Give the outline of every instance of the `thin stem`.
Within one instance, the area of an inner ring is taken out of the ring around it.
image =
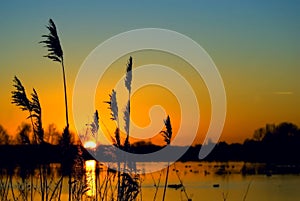
[[[162,172],[160,172],[160,174],[159,179],[157,185],[152,174],[151,175],[155,184],[155,192],[153,200],[154,201],[156,200],[156,198],[159,187],[162,174]]]
[[[67,90],[65,74],[64,61],[62,56],[61,61],[62,69],[63,73],[63,77],[64,91],[65,104],[66,116],[66,128],[69,135],[69,127],[68,110],[67,94]],[[69,186],[69,201],[73,200],[72,199],[71,195],[72,189],[71,179],[72,179],[71,173],[69,173],[69,182],[68,180]]]
[[[163,198],[162,201],[166,200],[165,199],[166,190],[168,181],[169,169],[169,163],[168,161],[167,170],[165,182],[163,194]]]
[[[14,188],[13,190],[14,187],[13,186],[12,175],[10,175],[10,183],[12,195],[13,200],[16,201],[15,195],[14,192]]]
[[[66,82],[65,74],[64,61],[62,57],[62,62],[61,62],[63,74],[64,91],[65,102],[66,116],[66,124],[67,128],[69,128],[69,124],[68,113],[68,107],[67,96],[67,92],[66,87],[67,89]]]
[[[245,201],[247,197],[249,191],[252,181],[253,180],[251,180],[248,185],[245,193],[243,199],[243,201]]]
[[[52,193],[49,200],[50,201],[52,200],[56,191],[61,184],[61,183],[63,180],[63,176],[61,176],[61,177],[57,183],[53,191],[52,192]],[[59,195],[59,199],[60,201],[60,197]]]
[[[32,201],[33,199],[33,176],[31,173],[30,178],[30,183],[31,181],[30,190],[30,196]]]

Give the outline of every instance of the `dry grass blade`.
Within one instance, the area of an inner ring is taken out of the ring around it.
[[[46,38],[46,40],[39,42],[45,44],[45,47],[47,47],[49,54],[44,56],[54,61],[61,62],[62,64],[63,58],[63,52],[61,47],[59,38],[58,36],[56,27],[52,19],[49,19],[49,23],[47,27],[50,33],[47,35],[42,35],[42,37]]]

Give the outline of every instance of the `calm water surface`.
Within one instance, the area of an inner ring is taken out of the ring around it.
[[[224,200],[231,201],[240,201],[245,200],[252,201],[291,201],[300,200],[300,175],[274,175],[256,174],[243,176],[241,173],[244,163],[240,162],[217,163],[199,162],[178,162],[171,165],[169,175],[168,184],[175,185],[179,185],[183,182],[184,188],[167,188],[166,198],[165,201],[178,201],[190,199],[194,201],[220,201]],[[137,166],[140,171],[141,191],[137,200],[152,201],[156,193],[156,200],[162,200],[163,189],[165,178],[166,170],[150,173],[142,174],[144,167],[156,166],[160,163],[139,163]],[[100,176],[96,176],[96,161],[85,161],[85,184],[90,188],[85,193],[84,200],[94,200],[95,194],[98,192],[99,186],[104,186],[107,179],[107,166],[103,164],[98,165],[100,168]],[[67,200],[68,196],[68,180],[66,177],[63,184],[61,200]],[[109,181],[112,189],[116,189],[116,184],[117,178],[115,173],[111,173]],[[19,176],[14,176],[14,188],[17,188],[17,185],[20,180]],[[3,181],[6,181],[4,175],[2,175]],[[59,174],[54,180],[58,181]],[[34,178],[34,180],[39,178]]]
[[[218,200],[239,201],[244,200],[265,201],[270,200],[275,201],[300,200],[300,175],[274,175],[268,176],[259,174],[244,176],[240,173],[244,163],[239,162],[219,163],[195,162],[188,162],[184,163],[178,162],[170,166],[169,180],[167,184],[178,184],[183,183],[185,188],[185,193],[182,188],[177,189],[171,188],[167,188],[166,201],[174,201],[187,200],[187,197],[195,201],[208,200]],[[156,190],[155,186],[159,186],[156,195],[156,200],[162,200],[163,188],[165,177],[165,170],[159,172],[144,174],[141,176],[142,186],[142,193],[138,200],[153,200]],[[142,163],[137,166],[142,170],[144,166],[156,166],[158,163]]]
[[[205,200],[224,200],[224,197],[231,201],[239,201],[243,200],[246,194],[246,200],[261,201],[265,201],[270,200],[275,201],[300,200],[300,175],[274,175],[270,176],[262,175],[256,175],[244,176],[239,173],[243,163],[232,163],[226,164],[234,167],[230,173],[219,175],[214,173],[219,171],[220,167],[213,163],[177,163],[175,168],[179,169],[179,177],[183,182],[189,197],[196,201]],[[151,177],[146,174],[143,189],[145,200],[151,200],[153,197],[153,185],[151,185]],[[184,200],[186,200],[184,193],[179,190],[172,189],[168,189],[166,197],[168,201]],[[173,170],[170,175],[169,183],[172,184],[179,183],[176,175]],[[158,198],[161,198],[162,189],[159,189],[158,194]]]

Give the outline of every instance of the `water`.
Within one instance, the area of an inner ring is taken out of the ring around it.
[[[197,201],[204,200],[228,200],[232,201],[249,200],[261,201],[270,200],[286,201],[287,200],[298,200],[300,197],[300,191],[298,190],[300,185],[300,175],[273,175],[257,174],[245,176],[241,173],[244,163],[238,162],[220,163],[190,162],[184,163],[178,162],[170,166],[170,170],[168,184],[172,184],[179,185],[183,182],[184,188],[167,188],[166,201],[186,200],[190,198]],[[159,185],[156,195],[156,200],[161,200],[163,191],[163,187],[165,179],[165,170],[159,172],[144,174],[141,175],[142,192],[140,195],[139,200],[153,200],[157,186]],[[138,169],[142,170],[144,166],[154,166],[158,163],[137,163]],[[258,164],[248,164],[248,166],[252,166],[258,169],[262,165]]]
[[[247,200],[264,201],[268,200],[279,201],[300,200],[300,194],[299,188],[300,184],[300,175],[294,174],[274,175],[276,174],[254,174],[245,176],[240,173],[245,163],[239,162],[218,163],[198,162],[178,162],[171,165],[169,174],[168,183],[179,188],[167,188],[166,197],[165,201],[177,201],[191,199],[194,201],[209,200],[216,201],[220,200],[235,201]],[[84,166],[85,170],[82,183],[78,182],[78,180],[73,178],[73,187],[78,194],[77,198],[84,200],[95,200],[95,196],[100,197],[104,197],[108,199],[116,195],[117,189],[117,173],[112,170],[108,174],[106,165],[100,164],[96,165],[95,161],[86,161]],[[156,200],[162,200],[163,189],[165,180],[166,170],[151,173],[143,174],[143,167],[148,167],[160,165],[157,163],[137,163],[137,169],[141,172],[138,180],[141,185],[141,191],[136,200],[152,201],[156,193]],[[25,193],[28,198],[30,198],[30,182],[32,181],[38,188],[33,194],[34,200],[40,200],[39,177],[38,170],[34,176],[26,179],[28,189],[27,195],[25,190],[19,187],[23,180],[18,176],[14,175],[12,185],[15,191],[14,196],[18,196],[21,192]],[[47,185],[53,190],[60,178],[59,174],[54,172],[58,170],[53,170],[54,174],[47,175],[48,181]],[[68,178],[64,178],[61,190],[61,200],[67,200],[68,196]],[[0,180],[0,199],[3,192],[5,182],[9,183],[5,174],[2,174]],[[247,164],[248,167],[254,167],[254,172],[258,172],[262,165],[260,164]],[[8,199],[12,199],[11,189],[8,188]],[[57,169],[55,165],[51,169]],[[184,188],[179,185],[182,183]],[[117,164],[109,164],[115,166]],[[51,194],[49,193],[48,200]]]

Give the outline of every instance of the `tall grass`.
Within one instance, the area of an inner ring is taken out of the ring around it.
[[[68,142],[69,137],[70,139],[69,127],[68,108],[66,79],[65,72],[64,61],[63,52],[58,35],[55,23],[52,19],[49,19],[49,23],[47,27],[48,31],[49,29],[49,34],[47,35],[42,35],[42,37],[46,39],[42,41],[39,43],[43,43],[47,49],[48,50],[48,54],[44,56],[55,62],[59,62],[61,64],[62,70],[63,80],[64,92],[65,108],[66,122],[66,126],[63,133],[63,138],[66,138],[65,142]],[[69,177],[69,201],[71,201],[72,200],[71,195],[72,188],[71,183],[72,176],[70,170]],[[69,152],[69,145],[66,144],[65,151],[67,153]],[[70,154],[66,154],[66,157],[69,157],[69,155]]]
[[[41,36],[46,40],[39,42],[44,44],[48,51],[48,54],[44,56],[56,62],[58,62],[61,64],[63,77],[64,91],[65,104],[66,120],[66,127],[68,128],[69,126],[68,109],[67,92],[66,87],[67,89],[66,82],[66,78],[65,74],[64,61],[63,52],[58,35],[55,23],[54,22],[52,19],[49,19],[49,23],[47,27],[48,31],[49,29],[49,34],[47,35],[43,35]]]
[[[12,103],[21,108],[22,111],[29,111],[29,116],[33,130],[33,138],[32,140],[34,144],[38,144],[40,148],[45,145],[44,136],[44,130],[42,124],[42,110],[38,95],[35,89],[33,87],[33,91],[31,94],[31,99],[28,99],[25,88],[20,80],[15,76],[13,81],[15,89],[12,93]],[[54,182],[54,178],[49,184],[48,177],[47,179],[49,165],[44,162],[38,165],[38,169],[39,173],[38,175],[39,181],[39,187],[34,186],[33,182],[34,170],[28,171],[31,169],[25,163],[25,168],[23,171],[21,166],[20,168],[24,173],[22,178],[22,182],[18,183],[19,197],[21,196],[23,200],[27,200],[28,195],[27,191],[30,190],[30,200],[34,200],[34,191],[38,190],[41,196],[41,201],[47,201],[52,199],[54,194],[58,188],[59,185],[62,189],[62,184],[58,183],[54,185],[56,186],[51,194],[50,187]],[[25,124],[20,130],[19,134],[20,140],[22,144],[31,144],[29,136],[30,128]],[[11,179],[11,186],[12,196],[14,200],[19,198],[15,197],[14,189],[12,183],[12,176]],[[27,180],[28,174],[30,177],[30,184],[27,184]]]
[[[120,131],[119,126],[120,126],[119,121],[119,111],[117,101],[117,95],[115,90],[112,90],[111,94],[109,96],[110,101],[105,101],[109,106],[109,108],[111,112],[111,120],[115,122],[116,124],[116,128],[114,133],[114,137],[112,137],[112,140],[115,146],[120,149],[121,147]],[[121,190],[121,172],[120,161],[121,159],[117,153],[116,157],[117,163],[117,201],[118,201],[122,198],[120,198]]]
[[[18,78],[16,75],[13,80],[14,84],[13,85],[15,88],[15,90],[11,92],[12,96],[12,99],[11,103],[16,105],[17,106],[23,111],[28,111],[29,114],[28,118],[30,118],[32,129],[35,130],[35,126],[33,120],[32,110],[32,106],[31,102],[28,98],[26,92],[26,91],[22,83]],[[38,137],[36,135],[37,132],[34,132],[33,140],[35,144],[37,142],[36,140]],[[29,143],[29,140],[28,141]]]
[[[165,126],[165,130],[161,132],[167,145],[170,145],[171,140],[172,136],[172,128],[171,121],[169,115],[168,115],[166,119],[164,121]],[[167,170],[166,175],[164,188],[162,200],[163,201],[165,200],[166,190],[168,181],[169,169],[169,161],[167,165]]]
[[[132,71],[132,57],[130,57],[126,66],[125,86],[128,92],[128,98],[126,106],[123,113],[123,119],[125,124],[124,128],[126,136],[124,142],[121,141],[120,130],[119,115],[119,111],[117,101],[117,94],[115,90],[112,90],[112,92],[109,96],[111,100],[104,102],[109,105],[109,108],[111,112],[111,120],[115,121],[116,127],[113,138],[112,139],[116,147],[125,151],[130,151],[130,139],[129,141],[130,133],[130,101],[131,93]],[[122,157],[117,154],[117,164],[118,168],[117,179],[117,201],[135,200],[139,192],[140,192],[139,187],[139,182],[137,177],[134,177],[130,174],[125,172],[127,168],[131,169],[133,165],[128,166],[128,162],[127,159]],[[124,166],[122,171],[120,165],[122,160]]]
[[[130,145],[129,143],[130,125],[130,104],[131,92],[132,74],[132,65],[133,65],[132,61],[132,57],[130,57],[127,64],[126,70],[125,85],[128,91],[128,99],[126,107],[124,111],[124,118],[125,124],[124,128],[126,132],[126,137],[124,145],[124,147],[126,151],[128,150]]]

